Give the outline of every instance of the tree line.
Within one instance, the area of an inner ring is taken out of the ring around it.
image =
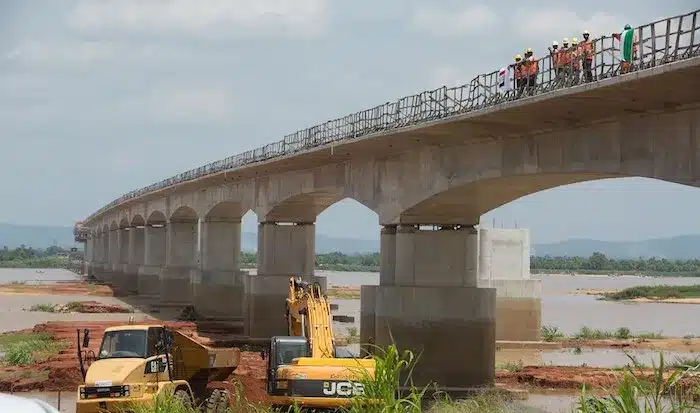
[[[601,252],[597,252],[588,257],[570,257],[532,256],[530,268],[533,273],[575,272],[582,273],[615,273],[661,275],[667,274],[678,275],[700,275],[700,259],[680,260],[673,260],[653,258],[623,259],[610,258]],[[373,272],[379,270],[380,262],[380,253],[354,254],[350,255],[337,252],[329,253],[316,255],[316,268],[337,271],[362,271]],[[248,252],[242,252],[241,259],[243,266],[249,268],[256,266],[256,253]]]
[[[548,256],[532,256],[530,268],[533,273],[553,273],[557,272],[574,273],[617,273],[632,274],[700,276],[700,259],[678,260],[672,260],[661,258],[616,259],[607,257],[604,253],[597,252],[588,257]],[[38,268],[42,265],[53,267],[60,264],[56,259],[58,255],[71,252],[61,247],[55,246],[44,249],[31,248],[23,245],[17,248],[11,249],[6,246],[0,250],[0,267],[25,267]],[[375,272],[379,271],[380,263],[380,256],[379,252],[358,254],[346,254],[338,252],[316,254],[316,268],[320,270],[341,271]],[[240,260],[242,268],[252,268],[256,266],[257,254],[253,252],[242,252]]]
[[[70,251],[58,246],[52,246],[44,249],[29,247],[25,245],[20,245],[22,246],[12,249],[5,245],[0,251],[0,268],[56,268],[65,266],[64,260],[60,259],[59,255],[70,253]]]

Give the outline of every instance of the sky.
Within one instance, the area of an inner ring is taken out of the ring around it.
[[[424,90],[467,83],[476,75],[497,69],[529,46],[541,55],[552,40],[577,36],[586,28],[593,34],[618,32],[626,23],[636,25],[697,9],[694,0],[638,0],[629,8],[623,2],[550,0],[525,3],[506,0],[500,2],[391,0],[346,2],[325,0],[113,0],[1,0],[0,9],[0,173],[4,177],[0,207],[0,222],[40,225],[71,225],[122,194],[192,168],[275,141],[288,133]],[[692,206],[700,204],[700,190],[650,179],[631,178],[571,185],[534,194],[506,205],[481,217],[484,226],[530,227],[534,243],[571,239],[632,240],[700,233],[700,223]],[[372,239],[380,236],[377,215],[350,199],[335,204],[318,217],[317,231],[328,235]],[[257,218],[251,213],[244,219],[244,231],[255,231]]]

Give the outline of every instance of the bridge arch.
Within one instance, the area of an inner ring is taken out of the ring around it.
[[[233,201],[222,201],[212,206],[204,215],[205,220],[214,220],[212,221],[221,220],[227,221],[234,220],[241,220],[247,211],[243,211],[244,208],[241,202]]]
[[[119,228],[119,224],[115,221],[112,221],[109,227],[109,230],[112,231],[117,230]]]
[[[130,222],[127,217],[122,217],[118,225],[119,227],[119,229],[123,229],[128,228],[131,226]]]
[[[351,199],[363,205],[373,211],[373,209],[348,190],[344,190],[341,188],[334,188],[332,189],[321,189],[303,193],[293,194],[276,203],[263,214],[261,214],[260,222],[315,222],[318,216],[331,206],[345,199]]]
[[[637,177],[651,178],[691,186],[700,186],[700,109],[692,109],[684,112],[638,116],[630,116],[619,121],[592,125],[568,131],[560,131],[443,148],[425,148],[414,154],[405,154],[406,161],[428,160],[414,171],[409,171],[402,176],[400,201],[382,214],[382,223],[433,224],[476,224],[484,213],[529,194],[573,183],[610,178]]]
[[[146,221],[146,225],[162,225],[166,223],[167,219],[165,215],[162,211],[156,210],[150,213]]]
[[[145,220],[141,214],[136,214],[131,218],[130,225],[133,227],[141,227],[146,225],[146,221]]]
[[[170,214],[169,220],[172,222],[187,222],[198,221],[199,217],[196,210],[189,206],[184,205],[179,207]]]

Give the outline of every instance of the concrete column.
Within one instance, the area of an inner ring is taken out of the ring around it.
[[[397,226],[393,225],[382,226],[380,238],[380,285],[395,285],[396,260],[396,242]]]
[[[439,230],[422,230],[417,226],[398,226],[396,237],[396,252],[395,285],[424,286],[453,286],[476,287],[478,278],[478,231],[469,225],[453,229],[449,226]]]
[[[110,252],[110,263],[111,283],[116,294],[125,296],[127,283],[124,277],[124,265],[128,256],[128,230],[125,228],[120,228],[111,232],[112,238],[110,241],[110,245],[114,245],[114,248]],[[115,240],[114,244],[112,244],[112,240]]]
[[[170,221],[166,227],[166,262],[161,275],[161,305],[181,307],[193,304],[192,281],[200,277],[197,259],[198,233],[198,221]]]
[[[105,273],[107,262],[108,251],[109,245],[109,240],[108,233],[100,232],[97,236],[97,241],[96,245],[97,253],[97,259],[94,266],[94,273],[96,278],[101,281],[105,281]]]
[[[166,255],[166,226],[146,226],[144,229],[144,264],[139,267],[138,274],[138,293],[143,296],[156,297],[160,294],[160,275],[165,265]]]
[[[105,272],[105,279],[104,281],[112,285],[114,285],[116,273],[115,271],[119,265],[120,246],[119,243],[119,229],[110,230],[107,236],[108,238],[108,253]]]
[[[444,226],[436,230],[428,230],[412,225],[401,225],[396,230],[394,250],[395,258],[394,285],[388,284],[390,277],[381,276],[381,286],[363,286],[361,310],[362,324],[361,338],[364,343],[373,337],[376,345],[385,346],[394,343],[401,349],[409,349],[421,357],[413,373],[413,380],[419,387],[431,383],[450,393],[459,394],[461,390],[492,384],[495,378],[495,310],[496,290],[492,288],[478,288],[478,233],[473,226]],[[381,254],[391,257],[392,243],[384,230]],[[389,268],[390,257],[384,267]]]
[[[258,225],[257,275],[248,277],[246,292],[248,315],[246,319],[246,333],[252,337],[267,337],[287,334],[288,330],[285,315],[286,301],[290,277],[300,277],[306,281],[320,283],[324,292],[326,288],[326,278],[314,276],[315,254],[315,225],[311,223],[303,223],[285,224],[266,222]]]
[[[131,258],[134,253],[137,233],[139,229],[133,227],[120,230],[120,265],[121,273],[119,281],[116,283],[121,294],[130,295],[138,292],[138,265],[131,265]],[[143,256],[143,244],[141,244],[141,253]]]
[[[193,282],[194,303],[197,314],[205,318],[242,321],[244,317],[244,283],[243,278],[246,273],[239,271],[241,239],[241,219],[206,218],[201,224],[200,248],[201,262],[201,277]]]
[[[89,234],[87,240],[85,244],[85,248],[84,273],[87,277],[94,277],[95,247],[95,237],[93,234]]]
[[[496,340],[525,341],[538,341],[541,337],[541,279],[532,279],[530,275],[530,244],[529,231],[525,229],[480,229],[479,286],[495,288],[497,292],[496,309]]]

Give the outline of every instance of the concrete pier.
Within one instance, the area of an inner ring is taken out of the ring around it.
[[[497,292],[496,307],[496,340],[525,341],[539,341],[541,336],[541,295],[542,281],[538,279],[532,279],[530,275],[530,246],[529,229],[497,229],[485,228],[480,230],[479,287],[495,288]]]
[[[386,226],[382,232],[381,247],[382,261],[379,286],[363,286],[361,309],[361,342],[374,341],[379,347],[395,343],[400,350],[409,349],[422,358],[413,372],[413,380],[418,387],[432,383],[443,389],[458,390],[489,385],[495,380],[495,312],[496,290],[491,288],[478,288],[478,231],[472,226],[444,226],[439,229],[426,229],[416,225]],[[394,247],[396,252],[386,251]]]
[[[288,295],[289,277],[300,277],[306,281],[321,283],[322,290],[326,290],[326,278],[314,276],[315,252],[315,225],[311,223],[283,223],[265,222],[258,225],[258,274],[247,277],[246,290],[248,317],[245,323],[246,333],[252,337],[267,337],[287,334],[288,329],[285,317],[286,299]]]
[[[247,273],[240,271],[241,218],[206,218],[201,224],[201,249],[202,265],[201,276],[194,278],[192,284],[195,308],[199,316],[209,319],[226,320],[244,320],[244,306],[246,302],[244,295],[244,278]]]
[[[144,228],[144,239],[145,245],[144,260],[144,264],[138,267],[138,294],[141,296],[154,298],[159,296],[161,291],[161,284],[160,280],[162,269],[165,264],[166,254],[166,226],[158,226],[149,225]],[[164,224],[154,224],[158,225]]]
[[[197,261],[198,235],[198,225],[196,220],[171,220],[166,227],[166,262],[161,272],[160,299],[160,305],[182,307],[194,304],[192,285],[192,281],[198,279],[200,270]]]

